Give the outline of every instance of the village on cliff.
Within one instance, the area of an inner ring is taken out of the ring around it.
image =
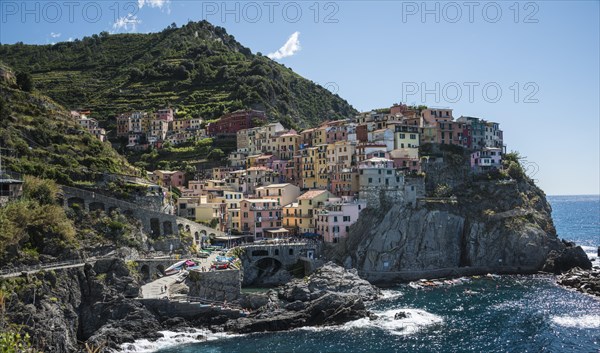
[[[267,115],[263,111],[243,110],[229,113],[214,121],[207,122],[200,118],[177,119],[177,112],[170,108],[157,110],[155,114],[140,112],[122,114],[116,117],[116,137],[127,140],[127,148],[133,150],[159,149],[209,137],[216,139],[235,137],[238,149],[229,154],[227,167],[211,168],[207,178],[188,180],[183,170],[156,170],[147,173],[150,180],[166,189],[177,188],[181,196],[175,201],[165,199],[165,203],[172,202],[171,212],[181,217],[208,224],[240,242],[250,242],[265,238],[314,237],[333,244],[348,236],[350,226],[357,221],[361,211],[368,207],[377,207],[382,193],[396,202],[414,205],[425,196],[424,177],[428,170],[443,162],[444,157],[434,153],[427,146],[461,147],[470,154],[470,170],[475,175],[502,168],[502,157],[506,150],[498,123],[464,115],[455,119],[450,108],[409,107],[403,104],[395,104],[390,108],[361,113],[353,118],[326,122],[317,127],[299,131],[284,128],[281,123],[269,123]],[[106,133],[86,111],[73,111],[72,116],[85,128],[100,139],[106,142]],[[194,242],[209,242],[207,238],[196,234]]]

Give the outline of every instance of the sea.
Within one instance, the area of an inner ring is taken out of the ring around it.
[[[525,276],[484,276],[469,279],[461,283],[428,289],[415,289],[407,285],[384,290],[384,298],[370,305],[370,309],[379,316],[376,320],[362,319],[332,327],[308,327],[285,332],[236,335],[209,332],[193,328],[186,333],[163,331],[164,337],[156,341],[142,340],[122,346],[124,352],[195,353],[295,352],[302,353],[331,352],[564,352],[600,352],[600,299],[555,285],[555,277],[550,275],[529,275]],[[597,267],[597,249],[600,244],[600,195],[586,196],[548,196],[552,206],[554,222],[560,237],[580,244]],[[402,311],[406,317],[395,320],[394,315]]]

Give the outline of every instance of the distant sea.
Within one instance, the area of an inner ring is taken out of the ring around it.
[[[493,280],[485,276],[458,285],[428,290],[416,290],[404,285],[385,291],[385,298],[373,304],[370,309],[380,317],[376,320],[361,319],[338,327],[300,329],[287,332],[240,335],[212,334],[198,330],[192,330],[186,334],[165,332],[165,337],[156,342],[141,341],[123,347],[125,351],[170,353],[293,352],[304,353],[327,352],[565,352],[600,352],[600,300],[555,285],[553,276],[537,275],[533,276],[503,276]],[[600,196],[553,196],[547,197],[553,208],[553,217],[559,236],[583,246],[590,257],[595,259],[600,240]],[[400,310],[408,311],[410,318],[394,320],[394,314]],[[207,338],[201,342],[194,341],[199,334]]]

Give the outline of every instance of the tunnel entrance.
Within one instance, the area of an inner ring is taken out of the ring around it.
[[[282,267],[282,263],[278,260],[270,257],[266,257],[259,260],[254,264],[258,270],[258,274],[257,279],[259,280],[263,278],[271,276],[278,272]]]
[[[150,279],[150,269],[148,265],[145,264],[141,267],[140,272],[142,276],[142,279],[145,281],[149,281]]]

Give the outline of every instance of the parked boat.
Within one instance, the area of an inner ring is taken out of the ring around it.
[[[165,275],[169,276],[172,275],[179,273],[183,268],[183,265],[189,260],[182,260],[172,265],[166,269],[165,270]]]

